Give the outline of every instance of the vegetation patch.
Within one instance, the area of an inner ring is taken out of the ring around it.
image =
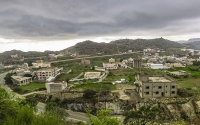
[[[39,91],[47,89],[45,87],[45,82],[33,82],[31,83],[26,85],[20,86],[16,86],[13,90],[18,93],[23,94],[28,93],[34,91]]]

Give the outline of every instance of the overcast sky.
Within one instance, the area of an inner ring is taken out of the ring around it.
[[[190,38],[199,38],[200,34],[200,0],[0,0],[0,52],[15,49],[25,51],[31,51],[60,50],[66,48],[84,40],[93,40],[97,42],[110,42],[108,41],[124,38],[128,38],[132,39],[141,38],[147,39],[148,38],[154,38],[163,37],[170,40],[186,40]]]

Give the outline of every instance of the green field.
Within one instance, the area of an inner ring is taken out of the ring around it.
[[[77,76],[83,72],[88,72],[95,71],[91,69],[91,66],[78,65],[80,64],[77,62],[73,62],[75,63],[70,63],[63,65],[62,65],[65,69],[69,69],[67,70],[56,79],[56,81],[64,81],[69,80]],[[67,74],[68,73],[65,73],[70,69],[73,71]]]
[[[37,89],[41,88],[45,88],[45,82],[32,82],[32,83],[22,86],[18,87],[21,88],[22,90],[35,91]]]
[[[115,90],[116,88],[116,86],[110,83],[87,83],[89,84],[84,84],[76,85],[74,89],[78,91],[83,91],[87,89],[90,89],[96,91],[108,90],[112,91],[110,90]]]
[[[120,69],[116,69],[108,71],[110,72],[108,76],[104,79],[104,81],[109,82],[111,82],[122,79],[127,79],[125,80],[131,83],[133,83],[135,80],[135,74],[140,73],[140,69],[136,68],[132,69],[127,69],[129,68],[126,69],[122,68]],[[156,70],[146,69],[142,69],[141,73],[142,72],[143,72],[147,74],[163,74],[165,73],[161,70]]]
[[[191,75],[187,78],[175,78],[173,79],[177,80],[178,86],[178,88],[184,88],[188,89],[188,92],[193,93],[198,93],[199,90],[200,92],[200,70],[199,66],[194,66],[191,65],[187,66],[183,68],[176,68],[168,70],[170,71],[177,71],[181,70],[185,71]]]

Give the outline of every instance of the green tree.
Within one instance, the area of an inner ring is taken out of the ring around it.
[[[28,100],[19,99],[13,100],[12,95],[12,94],[7,93],[7,91],[0,87],[0,121],[1,125],[65,125],[68,123],[64,120],[61,119],[63,118],[59,116],[55,113],[43,112],[45,113],[40,113],[36,115],[32,107],[36,105],[36,101],[34,99],[30,98],[26,99]]]
[[[14,74],[12,73],[8,73],[4,78],[6,84],[13,84],[12,78],[10,77]]]
[[[6,90],[0,87],[0,123],[3,123],[9,115],[9,117],[16,117],[17,111],[20,107],[16,101],[12,100],[11,101],[11,96],[10,94],[6,92]]]
[[[46,113],[47,112],[51,114],[56,114],[63,119],[64,119],[70,115],[66,112],[66,110],[62,108],[59,108],[55,102],[50,102],[46,104],[48,105],[45,106]]]
[[[88,123],[91,125],[119,125],[119,122],[117,118],[111,118],[110,116],[110,112],[112,111],[108,110],[100,110],[98,111],[97,112],[97,116],[95,117],[91,115],[89,111],[87,113],[88,119],[89,117]]]
[[[32,61],[28,61],[27,64],[28,62],[28,66],[33,66],[32,63]]]

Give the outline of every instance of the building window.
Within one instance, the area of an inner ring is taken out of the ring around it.
[[[166,85],[166,87],[167,87],[167,86]]]
[[[171,86],[172,89],[176,88],[174,87],[176,86]]]
[[[158,86],[159,89],[162,89],[162,86]]]
[[[149,86],[146,86],[146,89],[149,89]]]
[[[154,93],[159,94],[158,90],[157,92]]]
[[[146,95],[149,95],[149,92],[146,92]]]
[[[175,91],[171,91],[171,94],[175,94]]]

